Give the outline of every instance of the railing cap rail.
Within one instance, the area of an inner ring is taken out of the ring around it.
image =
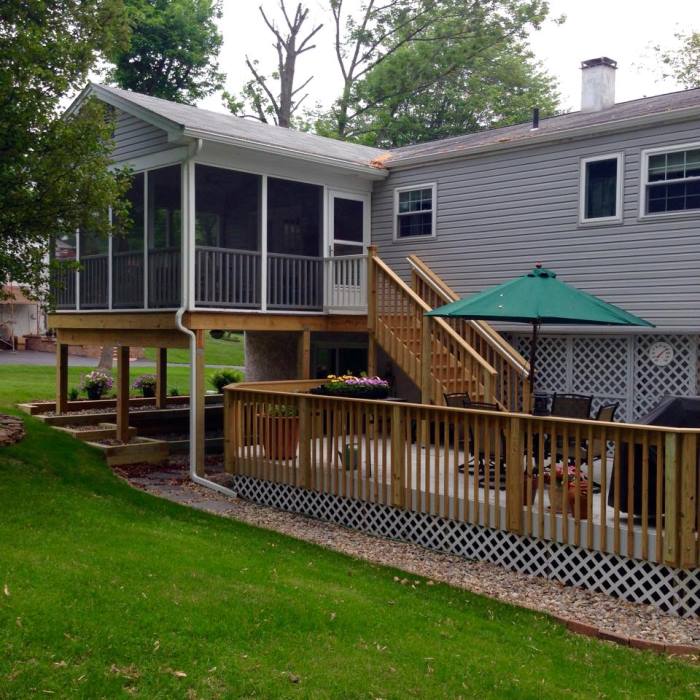
[[[434,411],[438,412],[483,415],[506,419],[515,418],[530,422],[539,422],[553,424],[566,424],[574,426],[589,426],[622,430],[647,431],[668,434],[684,434],[700,436],[700,428],[678,428],[670,426],[660,426],[617,422],[601,421],[593,419],[576,419],[554,416],[538,416],[522,413],[481,409],[473,409],[375,399],[354,398],[307,394],[304,390],[320,385],[323,380],[292,380],[261,382],[246,382],[224,386],[225,392],[246,392],[260,394],[270,394],[297,398],[301,397],[340,402],[347,401],[372,406],[377,405]],[[285,386],[296,385],[304,385],[297,391],[285,391]],[[270,388],[282,386],[280,389]]]

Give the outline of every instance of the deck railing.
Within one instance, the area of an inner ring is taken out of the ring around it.
[[[112,259],[112,303],[114,308],[144,308],[144,255],[142,251],[113,252]]]
[[[366,313],[367,307],[367,256],[363,254],[346,256],[326,258],[324,262],[325,268],[325,305],[327,309],[341,311],[357,311]]]
[[[316,257],[270,253],[267,257],[267,302],[268,308],[290,310],[321,310],[323,306],[322,284],[323,262],[321,258]]]
[[[79,286],[80,292],[80,309],[93,309],[106,308],[108,304],[109,288],[109,259],[107,253],[98,255],[84,256],[80,258]]]
[[[256,251],[197,246],[195,253],[195,299],[197,305],[215,307],[250,308],[259,307],[261,299],[260,288],[261,255]]]
[[[73,309],[76,305],[76,269],[65,266],[51,270],[50,277],[51,287],[54,297],[57,309]]]
[[[152,249],[148,251],[148,303],[150,308],[168,308],[180,306],[181,301],[181,289],[182,285],[181,272],[181,260],[182,254],[180,248],[172,248]]]
[[[699,560],[697,479],[699,431],[557,418],[540,418],[525,414],[458,409],[417,404],[335,398],[302,393],[315,382],[238,385],[225,391],[225,464],[229,472],[346,497],[383,504],[585,548],[684,567],[696,566]]]

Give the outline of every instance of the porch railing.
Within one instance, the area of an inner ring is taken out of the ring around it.
[[[174,248],[153,249],[148,251],[148,300],[150,308],[162,308],[179,306],[181,302],[181,289],[182,285],[181,272],[181,249]]]
[[[215,307],[258,308],[261,302],[260,286],[261,282],[261,254],[255,251],[197,246],[195,253],[195,300],[198,305]]]
[[[301,310],[321,310],[323,306],[322,284],[323,264],[322,259],[314,257],[280,254],[269,254],[267,258],[267,308],[276,309]]]
[[[51,270],[50,278],[52,291],[55,299],[56,308],[61,309],[74,309],[76,305],[76,270],[63,266],[62,267]]]
[[[225,464],[228,472],[509,531],[522,535],[686,568],[698,565],[699,557],[697,483],[699,430],[669,428],[555,418],[540,418],[525,414],[457,409],[439,406],[336,398],[302,393],[315,383],[240,385],[225,391]]]
[[[325,306],[328,310],[358,312],[366,313],[367,305],[367,256],[363,254],[346,256],[326,258],[324,262],[325,270]]]
[[[144,308],[144,256],[143,251],[128,251],[124,252],[112,253],[112,305],[116,308]]]
[[[106,308],[108,304],[109,286],[108,254],[85,256],[80,258],[80,270],[79,274],[80,292],[80,309]]]

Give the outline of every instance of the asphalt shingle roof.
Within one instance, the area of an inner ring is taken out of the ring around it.
[[[383,150],[265,124],[108,86],[98,87],[185,128],[246,140],[252,144],[276,147],[337,160],[349,164],[390,168],[417,157],[423,157],[468,154],[470,150],[505,144],[521,145],[571,130],[624,121],[630,119],[667,113],[700,106],[700,88],[681,91],[619,103],[608,109],[592,112],[572,112],[540,120],[539,130],[532,130],[530,122],[504,127],[388,150]]]

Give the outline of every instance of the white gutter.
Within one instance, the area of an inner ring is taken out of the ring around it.
[[[197,450],[196,446],[197,430],[197,422],[195,412],[195,398],[203,388],[197,385],[197,378],[194,366],[197,350],[195,333],[183,324],[183,317],[186,312],[194,310],[194,296],[190,288],[191,272],[190,268],[192,255],[194,251],[194,228],[192,224],[194,220],[194,214],[190,206],[194,199],[190,190],[189,168],[194,157],[201,151],[203,143],[201,139],[197,139],[190,148],[188,157],[183,164],[183,182],[187,183],[182,192],[186,194],[183,230],[184,234],[182,243],[184,252],[182,268],[182,286],[183,294],[182,303],[175,315],[177,329],[189,337],[190,343],[190,380],[189,423],[189,472],[190,480],[197,484],[201,485],[228,496],[237,497],[236,492],[197,474],[196,469]]]

